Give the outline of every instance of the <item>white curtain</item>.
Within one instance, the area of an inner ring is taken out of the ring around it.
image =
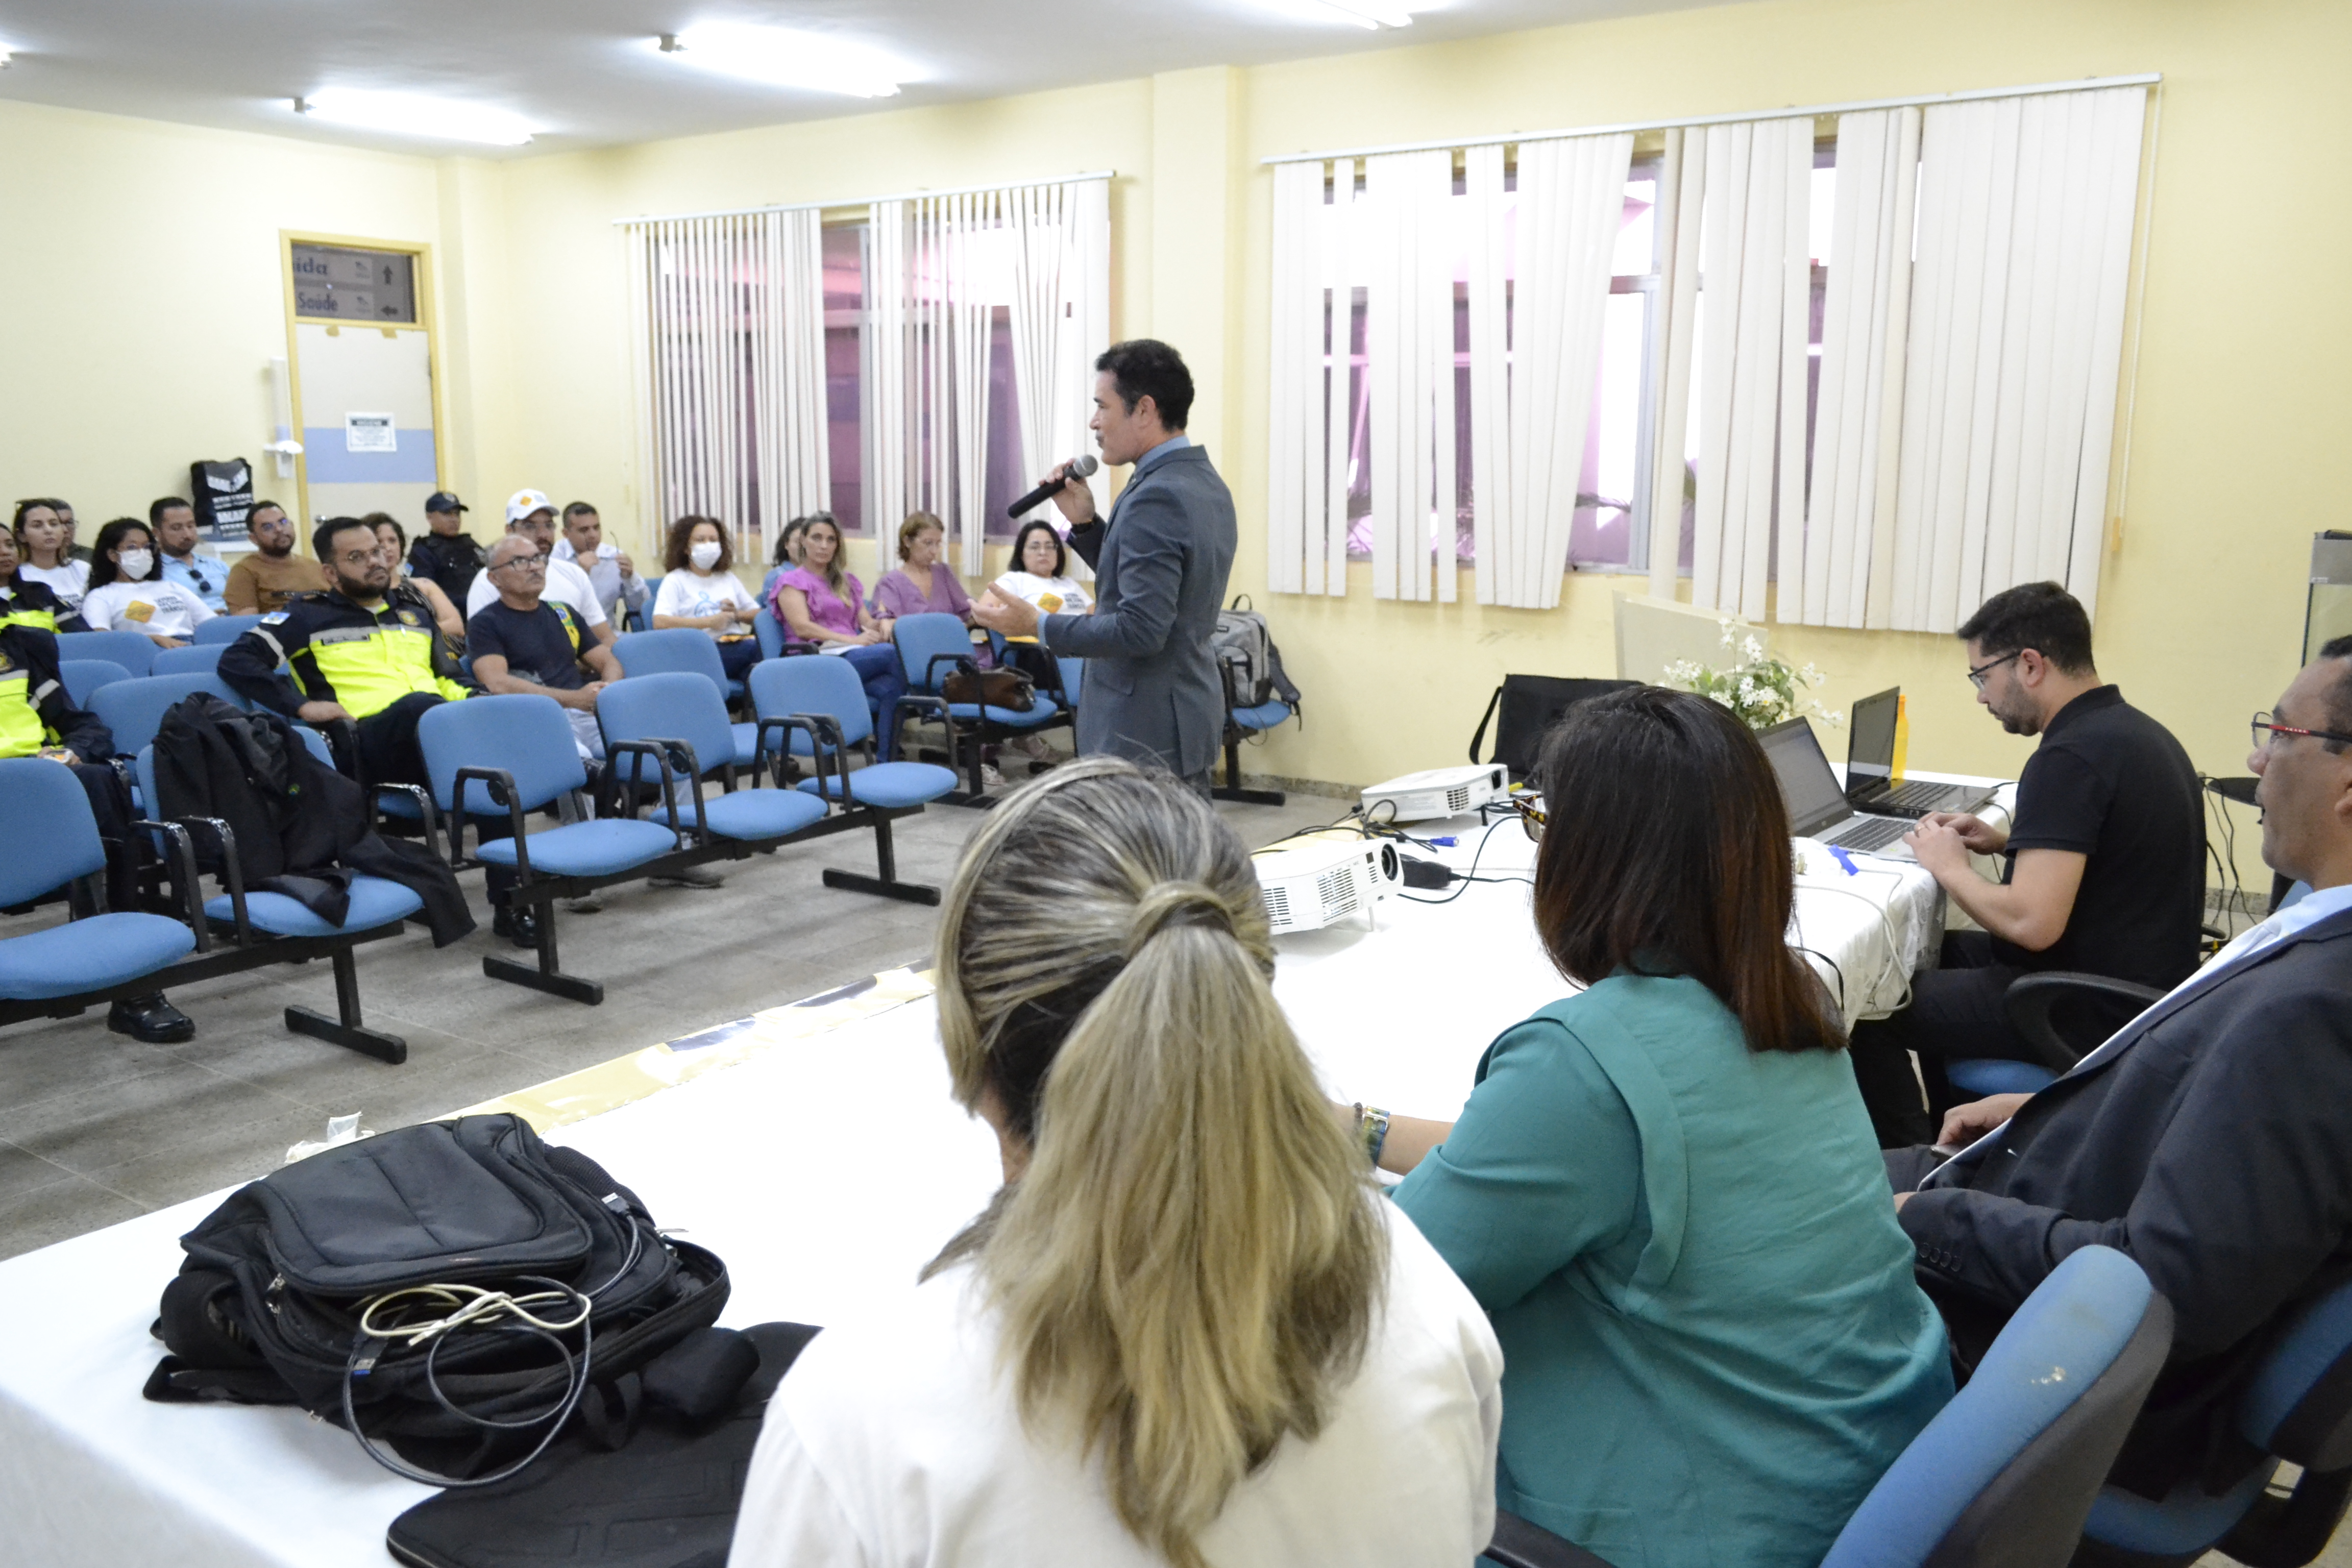
[[[1674,599],[1679,570],[1679,548],[1687,477],[1686,442],[1703,230],[1707,144],[1705,133],[1675,127],[1665,132],[1656,203],[1658,289],[1654,300],[1647,367],[1653,439],[1644,530],[1651,595]]]
[[[1888,623],[1897,629],[1949,632],[1990,595],[2019,583],[2054,578],[2090,608],[2095,607],[2147,89],[2134,87],[1928,107],[1921,140],[1917,235]]]
[[[861,473],[865,511],[871,520],[902,520],[909,510],[910,443],[906,410],[909,403],[908,345],[910,320],[908,264],[909,220],[905,200],[872,203],[864,259],[865,325],[861,336]],[[879,538],[884,524],[877,522],[873,531]]]
[[[1326,202],[1327,166],[1318,161],[1277,164],[1274,171],[1274,247],[1270,304],[1271,374],[1268,516],[1269,587],[1276,592],[1340,595],[1346,592],[1346,474],[1326,444],[1335,442],[1343,463],[1349,408],[1349,287],[1341,279],[1336,328],[1329,303],[1335,255],[1333,210]],[[1352,187],[1355,165],[1349,160],[1340,164],[1342,184]],[[1342,189],[1337,212],[1345,216],[1351,190]],[[1339,510],[1335,519],[1329,501],[1335,489]]]
[[[813,211],[767,212],[652,221],[627,225],[633,331],[632,372],[636,383],[640,533],[646,547],[657,543],[669,521],[688,511],[717,517],[736,532],[737,553],[763,557],[783,521],[831,504],[825,420],[822,266],[818,214]]]
[[[1012,233],[1010,325],[1024,465],[1019,488],[1024,491],[1059,462],[1094,450],[1089,426],[1095,360],[1108,345],[1108,182],[1094,180],[1016,188],[1003,194],[1003,221]],[[1099,472],[1088,481],[1099,510],[1108,508],[1107,476]],[[1029,515],[1045,515],[1049,501]]]
[[[1801,541],[1811,274],[1808,226],[1813,121],[1799,118],[1707,127],[1706,134],[1696,381],[1699,422],[1692,603],[1758,620],[1765,615],[1775,510],[1787,520],[1782,564],[1792,563]]]
[[[1459,236],[1450,217],[1453,154],[1442,150],[1366,158],[1365,244],[1368,434],[1374,596],[1449,602],[1456,598],[1454,280]]]
[[[1896,437],[1901,428],[1921,116],[1916,106],[1843,115],[1838,122],[1836,194],[1826,282],[1811,480],[1804,527],[1801,576],[1783,572],[1777,619],[1840,627],[1885,626],[1892,578],[1897,479]]]

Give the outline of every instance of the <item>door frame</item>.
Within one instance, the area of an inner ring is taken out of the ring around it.
[[[436,440],[436,489],[448,489],[447,426],[436,308],[436,290],[431,243],[380,239],[306,230],[279,229],[278,243],[288,353],[289,404],[294,425],[293,438],[300,440],[304,425],[298,325],[314,325],[348,328],[363,324],[335,318],[299,316],[296,310],[297,296],[291,268],[291,251],[296,243],[336,246],[412,256],[418,319],[415,323],[367,323],[389,336],[404,331],[423,332],[425,337],[432,416]],[[298,507],[297,550],[310,554],[308,451],[296,459]]]

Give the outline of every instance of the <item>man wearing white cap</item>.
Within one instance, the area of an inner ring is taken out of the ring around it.
[[[565,605],[574,610],[600,644],[611,645],[616,633],[586,573],[572,562],[552,559],[552,549],[556,537],[556,507],[542,491],[527,489],[516,491],[506,503],[507,532],[531,539],[549,558],[542,598]],[[478,576],[467,595],[466,613],[468,622],[486,606],[499,601],[499,593],[486,572]]]

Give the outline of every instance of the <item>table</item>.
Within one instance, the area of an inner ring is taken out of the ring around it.
[[[846,1321],[909,1283],[923,1262],[987,1201],[1001,1179],[993,1135],[953,1104],[924,983],[900,971],[864,988],[647,1050],[511,1098],[557,1141],[581,1147],[640,1192],[654,1215],[727,1259],[734,1285],[724,1323]],[[215,1194],[0,1264],[0,1510],[12,1563],[113,1565],[162,1560],[187,1568],[382,1568],[387,1524],[431,1490],[379,1470],[341,1430],[291,1409],[155,1405],[139,1392],[161,1349],[147,1334],[160,1289],[179,1266],[177,1238],[221,1201]],[[1335,1099],[1369,1100],[1405,1113],[1450,1118],[1467,1096],[1475,1062],[1497,1032],[1569,991],[1534,938],[1525,881],[1470,884],[1447,904],[1384,901],[1370,920],[1279,939],[1276,990]],[[1864,861],[1865,876],[1807,869],[1791,936],[1829,963],[1849,1019],[1898,1002],[1905,979],[1941,933],[1943,898],[1916,867]],[[1416,826],[1419,837],[1456,837],[1437,857],[1484,874],[1526,875],[1534,849],[1514,821],[1484,830],[1471,821]]]

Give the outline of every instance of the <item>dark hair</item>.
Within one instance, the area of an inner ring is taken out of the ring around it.
[[[724,572],[732,568],[731,544],[726,526],[718,518],[690,513],[679,517],[671,527],[666,542],[664,555],[665,572],[675,572],[690,569],[690,551],[693,531],[697,526],[709,523],[718,531],[720,553],[713,572]]]
[[[1027,571],[1024,559],[1027,539],[1033,531],[1044,531],[1053,541],[1055,550],[1055,568],[1051,575],[1056,577],[1067,575],[1067,552],[1062,537],[1051,523],[1042,519],[1033,519],[1019,530],[1013,542],[1011,570]]]
[[[56,510],[56,503],[46,498],[37,498],[21,499],[16,503],[11,523],[11,531],[21,538],[26,516],[28,511],[37,508]]]
[[[161,575],[161,560],[150,524],[134,517],[123,517],[110,521],[101,528],[93,545],[88,588],[94,589],[117,581],[159,580]],[[129,579],[110,554],[133,530],[148,538],[151,553],[157,557],[151,564],[149,575],[146,579]]]
[[[247,513],[247,522],[249,529],[255,517],[261,511],[266,510],[278,511],[290,521],[290,515],[283,506],[272,500],[263,499],[256,501]]]
[[[187,509],[194,512],[193,502],[184,498],[173,496],[167,496],[152,500],[148,510],[148,521],[151,525],[160,525],[163,513],[172,509]]]
[[[354,530],[365,530],[374,538],[374,528],[363,519],[349,516],[338,516],[324,521],[314,529],[312,539],[313,554],[331,577],[334,575],[332,565],[332,539],[341,533]]]
[[[940,530],[944,535],[945,524],[937,515],[924,510],[917,510],[909,513],[899,528],[898,537],[898,554],[902,562],[909,559],[913,542],[926,530]]]
[[[2000,657],[2032,648],[2062,671],[2077,675],[2094,670],[2091,624],[2079,601],[2055,582],[2042,582],[2013,586],[1990,597],[1957,631],[1961,641],[1978,643],[1986,657]]]
[[[1194,395],[1193,381],[1180,354],[1171,346],[1158,340],[1139,339],[1116,343],[1097,358],[1095,370],[1112,374],[1117,392],[1127,412],[1132,414],[1139,400],[1146,395],[1153,398],[1161,426],[1172,431],[1184,430]]]
[[[1536,773],[1549,815],[1538,851],[1533,899],[1539,937],[1560,973],[1583,984],[1596,984],[1619,971],[1699,979],[1739,1018],[1751,1050],[1837,1049],[1844,1041],[1822,984],[1786,944],[1794,886],[1785,808],[1774,771],[1753,733],[1726,708],[1694,693],[1645,685],[1594,698],[1573,706],[1547,739]]]
[[[404,529],[393,515],[385,512],[377,511],[366,514],[360,520],[373,530],[379,531],[387,525],[393,530],[404,555],[407,544],[407,536]]]
[[[772,559],[772,566],[782,567],[791,564],[790,545],[793,539],[803,533],[817,520],[834,521],[833,514],[828,511],[820,511],[790,519],[779,532]]]
[[[580,515],[598,516],[601,522],[601,515],[595,505],[581,500],[575,500],[566,505],[562,510],[560,522],[567,524],[572,518]]]

